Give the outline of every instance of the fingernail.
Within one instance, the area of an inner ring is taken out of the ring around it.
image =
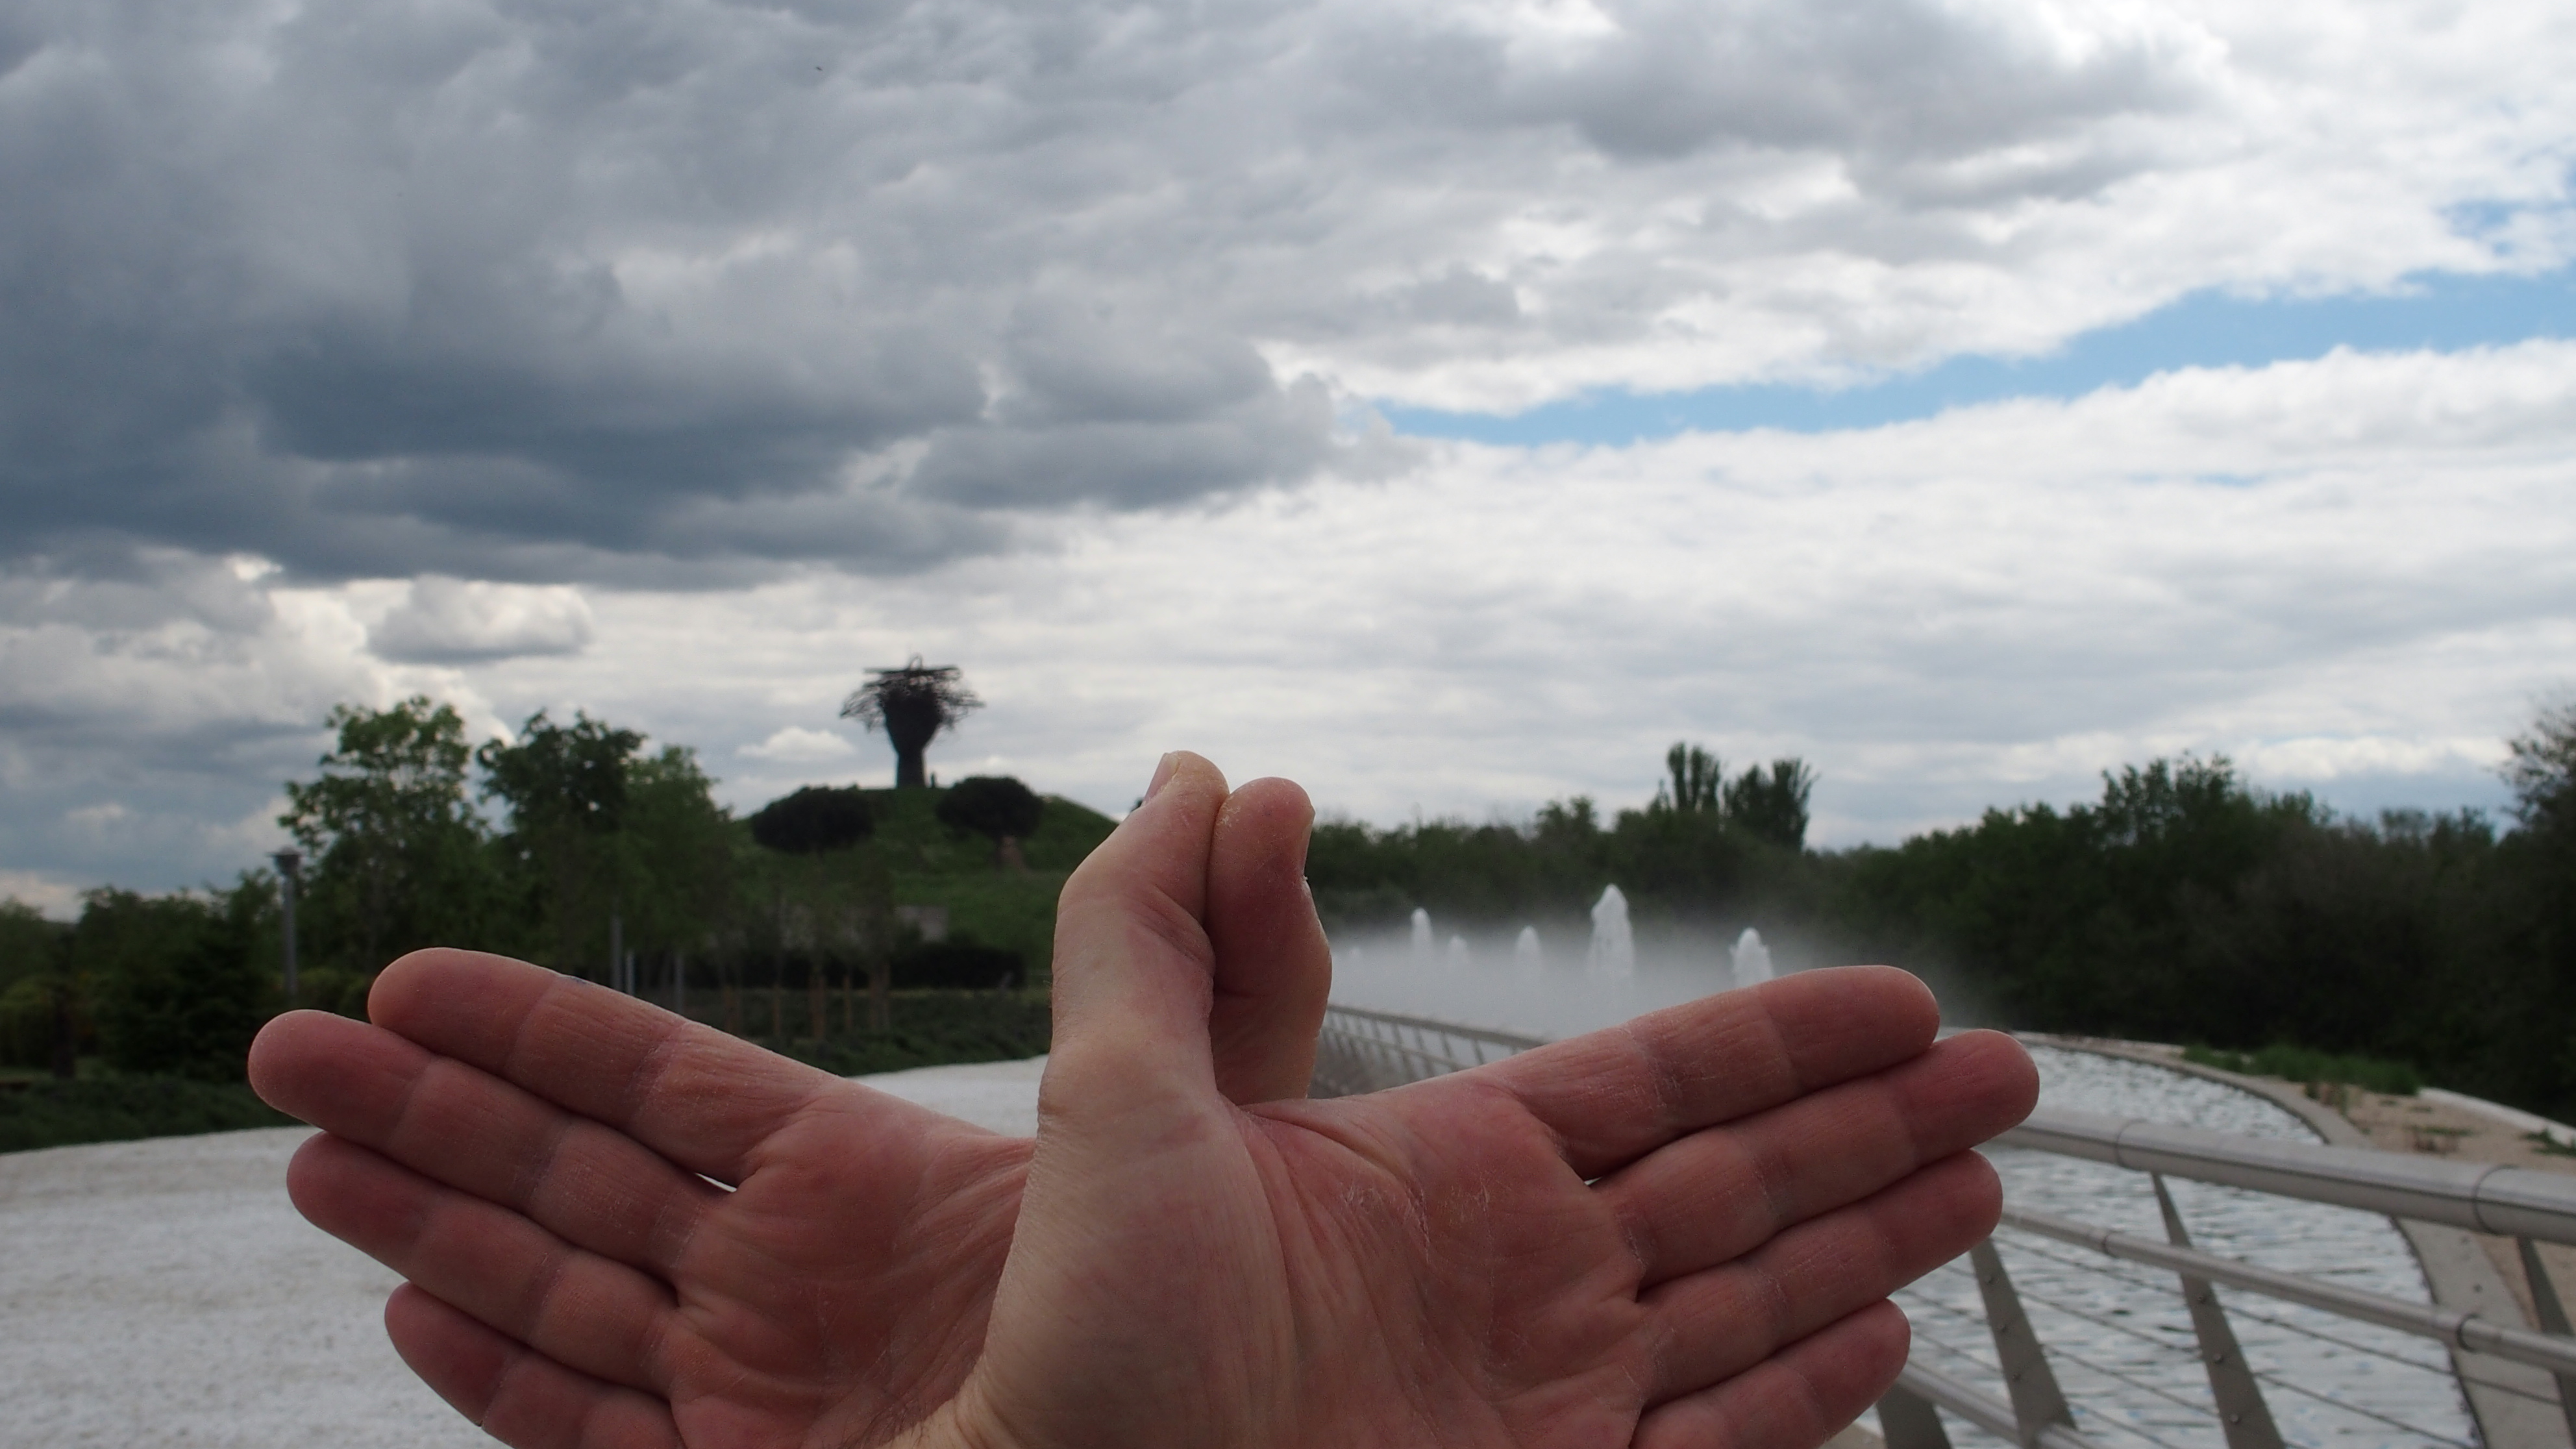
[[[1143,799],[1150,801],[1168,781],[1175,771],[1178,752],[1170,752],[1161,757]]]

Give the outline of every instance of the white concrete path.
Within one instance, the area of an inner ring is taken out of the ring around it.
[[[492,1443],[415,1380],[386,1342],[379,1315],[394,1275],[303,1222],[285,1198],[284,1166],[308,1129],[288,1128],[0,1155],[0,1449],[330,1446],[335,1449],[460,1449]],[[864,1079],[869,1084],[1005,1133],[1033,1134],[1040,1060],[924,1069]]]

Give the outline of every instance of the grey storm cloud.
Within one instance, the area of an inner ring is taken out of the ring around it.
[[[1479,13],[1334,5],[738,4],[661,0],[606,8],[478,3],[122,6],[39,0],[13,8],[0,41],[0,527],[17,557],[127,544],[259,553],[302,575],[721,580],[790,560],[897,571],[1009,545],[1012,515],[1078,506],[1151,507],[1359,467],[1330,379],[1274,357],[1402,358],[1468,327],[1524,354],[1652,335],[1659,312],[1706,281],[1627,240],[1533,282],[1488,256],[1490,236],[1533,197],[1560,193],[1612,222],[1725,174],[1670,175],[1673,157],[1827,154],[1898,202],[1983,155],[2047,153],[2054,183],[2121,172],[2088,125],[2189,99],[2192,56],[2156,32],[2062,53],[2038,27],[1919,0],[1605,5],[1593,30],[1541,46],[1495,31]],[[1743,249],[1719,225],[1684,248]],[[1525,309],[1525,287],[1555,288],[1560,306]]]

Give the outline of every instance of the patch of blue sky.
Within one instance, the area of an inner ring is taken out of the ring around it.
[[[1384,405],[1379,409],[1399,434],[1524,446],[1565,443],[1614,446],[1693,431],[1836,431],[1923,419],[1950,409],[2020,397],[2070,398],[2188,367],[2256,366],[2321,357],[2341,346],[2360,351],[2452,351],[2576,335],[2576,268],[2534,276],[2423,275],[2393,294],[2358,296],[2251,298],[2199,292],[2128,323],[2079,335],[2048,354],[2029,358],[1957,357],[1920,371],[1837,388],[1798,384],[1724,386],[1664,395],[1610,389],[1504,416]]]

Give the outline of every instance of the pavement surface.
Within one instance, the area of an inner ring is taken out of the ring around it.
[[[398,1281],[392,1273],[304,1222],[286,1199],[285,1165],[309,1129],[287,1128],[0,1154],[0,1390],[0,1449],[331,1446],[335,1449],[461,1449],[493,1443],[418,1382],[395,1354],[381,1329],[380,1306]],[[868,1084],[1004,1133],[1033,1135],[1040,1060],[926,1069],[864,1078]]]

